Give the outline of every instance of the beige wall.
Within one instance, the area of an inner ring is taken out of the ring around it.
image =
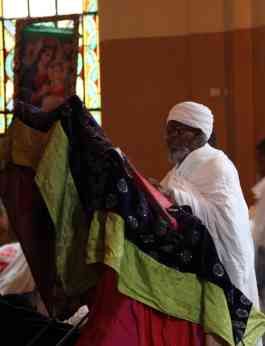
[[[101,40],[115,39],[170,36],[182,35],[186,35],[190,33],[211,33],[222,32],[226,30],[243,29],[265,24],[265,4],[264,0],[178,0],[164,0],[162,3],[161,0],[99,0],[99,11],[101,18]]]
[[[179,0],[175,1],[169,0],[164,0],[163,2],[156,0],[132,0],[99,0],[99,13],[101,18],[100,22],[101,26],[100,31],[101,40],[132,38],[153,37],[167,36],[184,35],[187,33],[187,5],[189,3],[185,0]]]
[[[253,26],[257,27],[258,26],[264,26],[265,24],[265,1],[263,0],[253,0],[253,8],[252,6],[253,12]]]
[[[165,147],[163,141],[163,126],[169,108],[177,102],[189,99],[196,100],[210,106],[215,114],[215,123],[219,146],[231,156],[238,167],[243,187],[248,200],[251,201],[251,188],[255,181],[255,172],[254,149],[257,138],[263,137],[265,123],[263,115],[263,87],[265,80],[265,64],[262,58],[265,54],[265,29],[262,25],[264,19],[260,12],[265,13],[265,2],[256,0],[180,0],[176,1],[140,0],[129,1],[119,0],[99,0],[103,108],[103,125],[114,142],[121,147],[145,174],[161,178],[168,168]],[[260,50],[264,55],[259,55]]]
[[[101,18],[101,40],[127,38],[154,37],[184,35],[191,33],[214,32],[220,32],[224,31],[224,0],[179,0],[175,1],[169,0],[160,1],[156,0],[136,0],[132,1],[116,0],[99,0],[99,10]]]

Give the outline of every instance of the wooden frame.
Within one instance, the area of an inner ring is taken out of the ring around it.
[[[64,16],[32,18],[17,20],[16,25],[16,40],[15,53],[14,100],[19,99],[44,110],[49,110],[56,104],[60,103],[69,96],[75,93],[77,72],[78,40],[79,15],[67,15]],[[69,28],[64,28],[59,25],[61,21],[72,21],[73,25]],[[54,23],[54,26],[48,26],[44,23]]]

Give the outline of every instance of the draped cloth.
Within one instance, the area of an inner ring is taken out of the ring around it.
[[[255,242],[256,254],[256,270],[258,286],[259,293],[261,306],[261,309],[264,313],[265,309],[265,277],[264,273],[265,259],[265,212],[264,214],[265,206],[265,178],[264,178],[256,184],[253,189],[252,189],[255,195],[256,199],[255,209],[255,213],[254,217],[252,221],[252,229]]]
[[[238,174],[233,164],[222,151],[216,149],[207,144],[189,154],[179,167],[174,167],[167,175],[162,182],[162,186],[171,194],[173,200],[180,205],[186,204],[190,206],[194,214],[200,218],[209,231],[214,242],[219,256],[231,279],[234,285],[242,291],[257,307],[259,306],[254,263],[254,245],[250,230],[250,226],[247,207],[241,189]]]
[[[86,293],[89,288],[98,287],[104,278],[103,265],[113,269],[117,276],[116,289],[123,295],[177,321],[184,320],[188,330],[195,324],[201,327],[205,332],[215,334],[232,346],[243,340],[246,346],[254,345],[257,338],[265,331],[265,320],[263,315],[256,310],[252,303],[231,281],[219,257],[210,233],[197,216],[193,216],[190,208],[183,206],[167,210],[176,221],[177,230],[161,215],[150,201],[148,194],[136,183],[126,162],[126,157],[121,157],[77,97],[73,97],[52,113],[54,119],[60,120],[55,127],[38,168],[35,181],[47,208],[54,227],[56,269],[66,292],[70,296]],[[34,117],[28,112],[17,114],[28,125],[43,130],[38,116]],[[44,114],[42,120],[47,117],[51,119],[50,114]],[[88,345],[92,340],[87,340]]]
[[[205,346],[205,335],[201,326],[182,320],[174,319],[132,299],[120,293],[117,289],[117,278],[114,271],[106,266],[104,274],[98,285],[94,304],[87,324],[83,329],[76,346],[85,346],[89,344],[95,346],[136,346],[201,346]]]
[[[265,247],[265,239],[264,235],[265,225],[265,215],[264,211],[265,205],[265,178],[264,178],[256,184],[253,188],[252,190],[254,193],[257,203],[256,201],[255,210],[255,215],[253,221],[253,236],[256,243],[260,246],[261,246]]]

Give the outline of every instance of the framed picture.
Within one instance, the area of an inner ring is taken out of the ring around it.
[[[79,15],[70,15],[72,16],[51,17],[17,20],[16,27],[15,67],[15,83],[14,98],[31,104],[45,111],[48,111],[60,103],[69,96],[75,93],[77,66],[78,44],[78,33]]]

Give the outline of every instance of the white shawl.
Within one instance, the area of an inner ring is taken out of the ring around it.
[[[237,287],[258,307],[258,296],[254,263],[254,248],[253,241],[250,230],[250,226],[247,206],[243,196],[237,171],[233,164],[223,152],[212,147],[206,143],[206,145],[194,151],[186,157],[179,167],[174,167],[166,176],[160,184],[167,190],[178,205],[189,205],[192,209],[193,213],[204,223],[212,237],[216,247],[219,257],[227,271],[233,284]]]
[[[264,235],[265,229],[265,178],[264,178],[256,184],[253,188],[252,191],[254,192],[256,199],[255,211],[255,215],[253,221],[253,236],[255,241],[257,245],[265,247],[265,239]]]

